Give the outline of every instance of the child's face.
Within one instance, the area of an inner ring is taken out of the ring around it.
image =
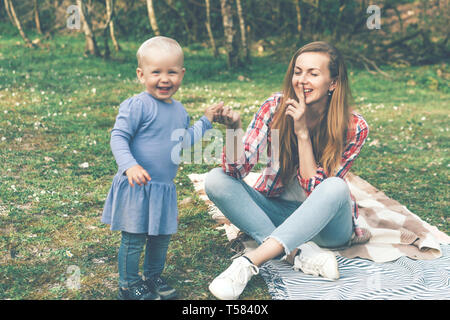
[[[143,57],[142,66],[141,68],[137,68],[137,75],[141,83],[145,85],[147,92],[157,99],[171,104],[171,98],[176,92],[180,86],[185,72],[185,70],[182,66],[182,59],[180,56],[157,50],[151,50],[147,55]]]

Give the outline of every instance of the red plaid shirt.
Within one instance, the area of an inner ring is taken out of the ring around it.
[[[281,181],[279,163],[275,162],[271,157],[271,132],[270,128],[273,120],[273,117],[281,99],[282,95],[277,93],[265,101],[260,108],[249,125],[243,139],[243,143],[244,151],[241,158],[235,163],[226,160],[225,146],[222,153],[222,166],[225,173],[238,179],[242,179],[250,172],[254,165],[258,162],[267,146],[267,152],[268,162],[254,186],[255,189],[268,197],[277,197],[284,191],[284,187]],[[345,174],[347,173],[360,152],[368,135],[369,129],[367,123],[361,115],[352,111],[354,125],[352,130],[348,130],[345,147],[342,157],[341,166],[337,172],[336,176],[344,179]],[[323,168],[318,164],[316,175],[314,177],[307,179],[302,178],[298,169],[297,173],[297,177],[301,186],[305,191],[308,196],[327,176]],[[351,194],[353,210],[353,221],[358,233],[359,229],[356,225],[355,221],[358,217],[358,208],[353,196]]]

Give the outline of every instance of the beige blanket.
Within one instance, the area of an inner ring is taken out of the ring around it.
[[[370,238],[368,242],[361,244],[356,244],[344,249],[337,251],[340,255],[349,258],[359,257],[377,262],[384,262],[396,260],[403,255],[414,259],[432,259],[440,257],[442,253],[439,243],[450,244],[450,237],[421,219],[395,200],[391,199],[364,180],[348,172],[346,179],[359,207],[359,217],[357,221],[358,225],[370,232]],[[223,224],[223,228],[229,240],[233,240],[238,234],[239,230],[227,220],[208,198],[204,190],[204,174],[191,174],[189,176],[198,194],[210,207],[209,211],[213,219]],[[257,180],[259,173],[250,173],[244,180],[251,186]],[[244,245],[249,248],[254,247],[255,243],[248,242]]]

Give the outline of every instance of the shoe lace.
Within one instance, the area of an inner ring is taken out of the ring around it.
[[[259,268],[253,264],[249,265],[245,265],[241,262],[233,264],[225,273],[224,276],[226,276],[232,279],[232,280],[242,284],[246,284],[249,280],[252,275],[255,275],[259,273]]]

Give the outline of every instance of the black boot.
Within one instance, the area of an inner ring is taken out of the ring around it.
[[[177,293],[175,289],[168,285],[164,279],[159,276],[155,276],[157,277],[152,277],[145,280],[145,282],[149,288],[155,292],[160,296],[162,300],[167,300],[174,299],[177,295]]]
[[[119,288],[118,299],[121,300],[161,300],[160,296],[155,290],[150,287],[143,281],[142,281],[134,285],[127,289]]]

